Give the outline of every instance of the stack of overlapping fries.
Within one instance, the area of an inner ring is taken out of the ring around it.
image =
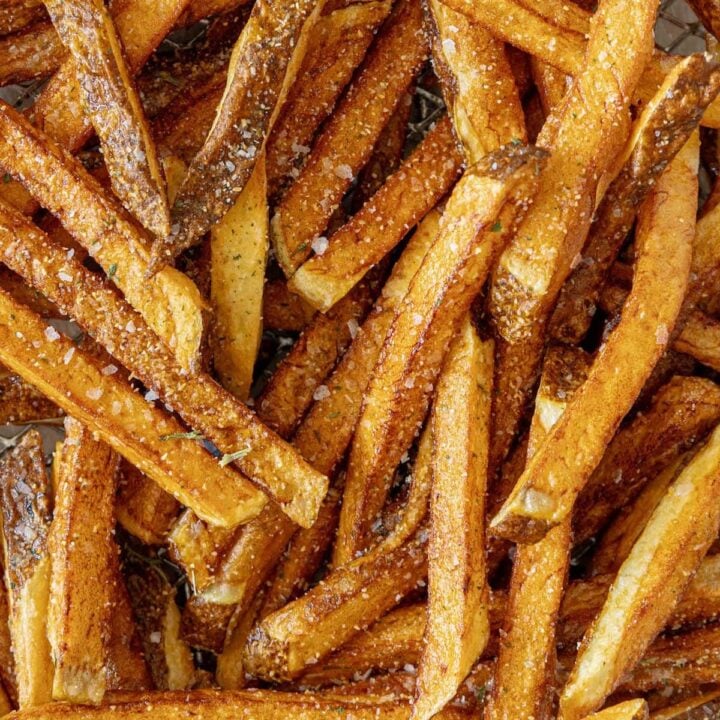
[[[0,0],[0,86],[32,86],[32,102],[0,103],[0,424],[13,429],[0,457],[0,714],[26,720],[337,719],[627,720],[714,717],[720,712],[720,55],[720,0],[693,0],[690,5],[705,26],[707,51],[683,57],[654,48],[657,0],[76,0]],[[62,427],[62,440],[50,448],[42,425]]]

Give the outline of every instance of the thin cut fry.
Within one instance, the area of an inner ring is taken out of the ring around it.
[[[111,554],[117,552],[111,534],[114,528],[113,505],[118,457],[106,444],[93,438],[92,433],[76,420],[69,418],[65,422],[66,437],[62,450],[55,496],[55,513],[48,541],[51,563],[51,584],[48,618],[48,636],[55,665],[52,699],[96,703],[101,702],[106,690],[108,628],[112,601]]]
[[[423,719],[433,717],[454,695],[488,642],[490,634],[489,611],[489,589],[486,577],[484,520],[493,372],[493,340],[481,341],[467,317],[453,343],[440,376],[432,413],[433,469],[431,512],[431,530],[428,552],[428,614],[423,655],[419,668],[413,718]]]
[[[0,492],[3,521],[2,526],[6,585],[9,589],[10,629],[16,676],[19,708],[27,708],[52,700],[54,666],[46,633],[46,621],[50,588],[50,560],[47,544],[51,518],[50,503],[50,490],[42,450],[42,439],[37,431],[32,430],[26,434],[16,448],[5,455],[0,463]]]
[[[705,445],[674,482],[657,508],[619,571],[603,608],[586,635],[571,674],[560,698],[560,717],[566,720],[581,718],[598,708],[622,678],[625,672],[631,669],[666,621],[717,534],[720,521],[720,431],[716,430]]]
[[[451,337],[481,287],[494,259],[512,234],[517,214],[522,212],[534,190],[542,155],[531,149],[509,146],[489,155],[479,164],[468,170],[453,192],[444,215],[439,235],[414,278],[390,328],[373,377],[367,391],[350,454],[338,536],[334,549],[333,562],[337,567],[347,562],[366,547],[368,530],[384,504],[391,476],[425,415],[430,394]]]
[[[509,539],[537,540],[570,515],[576,498],[600,460],[619,423],[632,405],[668,342],[688,286],[697,202],[698,137],[694,136],[680,152],[657,183],[642,209],[637,235],[638,254],[633,288],[624,308],[621,321],[601,349],[585,382],[560,420],[536,454],[532,457],[510,496],[491,523],[493,533]],[[593,417],[592,431],[582,425],[582,418]],[[622,376],[615,372],[618,367],[626,368]]]
[[[204,373],[187,375],[143,321],[102,279],[88,271],[15,212],[9,225],[0,223],[0,245],[4,246],[3,261],[22,272],[29,281],[64,307],[66,312],[115,353],[118,359],[149,387],[154,389],[184,417],[190,426],[207,437],[224,455],[220,465],[232,463],[252,480],[266,489],[300,525],[311,525],[327,488],[327,478],[310,468],[296,451],[266,428],[242,403],[234,398]],[[221,515],[226,519],[218,523],[231,526],[248,519],[246,503],[251,490],[236,481],[224,491],[240,495]],[[255,512],[264,503],[255,497],[253,503]],[[196,485],[207,480],[200,475],[195,480]],[[212,504],[220,503],[216,496]]]
[[[49,75],[60,66],[66,56],[66,52],[52,24],[43,22],[33,25],[17,34],[0,38],[0,86],[24,82]]]
[[[310,254],[313,241],[325,232],[329,220],[355,176],[370,156],[377,139],[427,55],[427,43],[422,26],[422,10],[418,0],[400,0],[369,55],[360,73],[315,142],[300,174],[278,205],[271,222],[272,241],[278,261],[289,278]]]
[[[648,705],[644,699],[637,699],[628,701],[610,707],[586,717],[586,720],[648,720],[649,716]]]
[[[109,12],[101,0],[45,0],[45,5],[62,40],[72,55],[85,109],[102,144],[103,155],[114,191],[129,210],[144,226],[157,235],[164,236],[170,232],[170,220],[164,180],[148,125],[138,96],[126,63],[121,43]]]
[[[123,292],[130,303],[141,311],[150,325],[175,352],[180,362],[187,368],[194,367],[201,346],[204,302],[194,284],[177,270],[167,268],[148,280],[149,258],[146,235],[130,222],[115,200],[84,169],[82,165],[37,131],[9,106],[0,103],[0,164],[17,177],[44,206],[59,218],[65,227],[90,253]]]

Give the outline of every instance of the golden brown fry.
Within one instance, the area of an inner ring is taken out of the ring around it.
[[[191,25],[210,16],[228,13],[248,3],[250,0],[191,0],[180,21],[184,24]]]
[[[118,489],[115,505],[115,512],[118,523],[128,532],[148,545],[159,545],[164,543],[171,525],[178,513],[180,506],[175,498],[125,460],[120,463],[117,483]]]
[[[598,708],[619,682],[624,674],[634,666],[657,633],[661,630],[717,534],[720,521],[720,505],[717,501],[720,490],[720,431],[716,430],[708,441],[673,483],[653,514],[618,573],[603,608],[586,634],[572,672],[560,697],[560,717],[566,720],[581,718]]]
[[[362,2],[352,2],[326,11],[315,23],[298,77],[289,92],[267,143],[267,166],[269,195],[275,196],[287,179],[297,172],[296,165],[309,150],[316,130],[331,112],[340,94],[351,78],[353,73],[362,60],[379,26],[387,16],[392,6],[391,0],[373,0]]]
[[[291,517],[303,526],[311,524],[327,489],[327,478],[310,467],[296,451],[266,428],[244,404],[234,398],[203,372],[188,376],[138,315],[100,278],[87,270],[16,213],[12,213],[11,226],[0,224],[0,246],[4,247],[3,259],[51,297],[107,347],[149,388],[153,388],[187,420],[189,425],[205,435],[224,454],[220,464],[224,466],[232,462],[252,480],[268,490]],[[239,494],[221,514],[225,521],[215,516],[216,524],[233,525],[248,519],[249,503],[255,514],[265,501],[236,475],[237,480],[221,492],[217,487],[213,492]],[[195,478],[196,484],[207,482],[201,475]],[[219,506],[220,500],[216,495],[211,502]],[[172,455],[173,444],[164,454]],[[159,436],[176,434],[159,432]]]
[[[9,591],[9,622],[17,685],[18,702],[21,709],[51,701],[54,668],[46,632],[46,622],[50,589],[50,557],[48,553],[48,534],[51,520],[50,501],[50,488],[45,468],[41,437],[37,431],[31,430],[22,439],[16,448],[5,454],[0,462],[0,493],[3,522],[2,529],[5,563],[5,581]]]
[[[492,691],[484,720],[509,720],[525,716],[542,718],[551,712],[554,686],[556,627],[566,581],[571,547],[571,524],[568,518],[535,544],[517,545],[503,630],[501,634]],[[532,457],[565,411],[572,398],[586,379],[591,360],[581,350],[552,348],[547,352],[529,435],[528,458]]]
[[[594,18],[585,62],[555,120],[546,126],[537,142],[545,147],[549,143],[552,152],[533,206],[509,247],[503,254],[495,271],[489,299],[489,308],[498,338],[496,395],[504,400],[497,412],[491,466],[497,467],[505,457],[535,380],[545,339],[545,326],[557,295],[585,238],[594,208],[597,185],[625,140],[624,129],[629,121],[629,107],[632,94],[651,52],[651,35],[656,7],[654,0],[631,4],[624,0],[606,0]],[[578,118],[582,118],[582,132],[578,131]]]
[[[55,666],[52,699],[96,703],[102,701],[107,685],[107,635],[112,601],[111,564],[110,555],[117,552],[111,534],[114,529],[113,504],[115,481],[119,458],[108,445],[97,439],[77,420],[68,417],[65,422],[66,435],[57,476],[54,518],[48,540],[51,563],[51,580],[48,616],[48,636]]]
[[[573,343],[580,342],[586,333],[596,310],[598,297],[606,276],[632,226],[638,209],[650,189],[695,128],[704,109],[720,90],[720,75],[718,63],[702,55],[695,55],[684,59],[674,67],[635,123],[632,133],[621,159],[622,168],[609,187],[598,209],[581,259],[562,288],[550,324],[550,331],[557,340]]]
[[[720,322],[696,309],[690,311],[681,331],[673,343],[674,349],[687,354],[716,371],[720,371]]]
[[[313,306],[324,312],[328,310],[347,294],[359,281],[399,243],[406,234],[451,188],[462,170],[462,155],[458,149],[449,119],[443,118],[415,150],[387,180],[373,197],[343,226],[329,238],[329,245],[302,265],[288,283],[290,290],[297,293]],[[308,253],[298,253],[299,260]],[[319,246],[313,242],[313,250]],[[414,190],[408,194],[408,187]]]
[[[4,690],[15,707],[17,707],[18,693],[12,645],[9,622],[10,618],[9,599],[4,577],[0,581],[0,685]]]
[[[627,701],[607,708],[591,715],[586,716],[586,720],[648,720],[649,714],[647,702],[643,699],[636,699]]]
[[[84,169],[78,162],[27,123],[22,117],[4,103],[0,108],[0,164],[21,180],[41,203],[58,217],[66,228],[90,253],[123,292],[130,303],[140,310],[150,325],[175,352],[180,362],[187,368],[193,367],[200,349],[205,304],[194,284],[177,270],[167,268],[148,280],[149,256],[146,235],[130,222],[115,200]]]
[[[451,337],[481,287],[494,259],[512,234],[517,216],[533,194],[542,155],[532,149],[509,146],[487,156],[482,162],[467,171],[454,190],[445,212],[439,235],[412,281],[408,292],[392,323],[365,397],[363,407],[351,448],[338,536],[334,549],[333,563],[339,567],[367,546],[367,532],[384,503],[391,476],[425,415],[430,394]]]
[[[22,30],[32,24],[47,18],[42,0],[7,0],[0,4],[0,36],[8,35]]]
[[[422,9],[418,0],[400,0],[369,55],[361,71],[317,139],[298,177],[278,205],[271,222],[271,236],[277,258],[287,277],[291,276],[310,254],[313,242],[325,232],[330,218],[355,176],[368,159],[383,128],[387,123],[419,68],[427,56],[427,44],[422,25]]]
[[[20,425],[40,420],[60,417],[63,413],[56,405],[31,385],[26,383],[20,376],[8,373],[0,377],[0,424],[13,424]]]
[[[667,344],[680,310],[688,284],[697,205],[698,137],[694,136],[679,153],[656,184],[641,211],[637,237],[638,252],[633,288],[624,308],[621,321],[604,344],[593,364],[586,381],[536,454],[532,457],[510,496],[491,523],[492,531],[499,536],[522,541],[538,540],[550,529],[569,517],[578,494],[600,461],[621,420],[629,410]],[[583,418],[594,418],[591,432],[583,424]],[[621,375],[615,371],[619,366],[626,369]]]
[[[263,298],[263,322],[266,329],[290,332],[302,332],[316,314],[315,310],[297,295],[290,291],[285,280],[266,281]]]
[[[439,380],[432,411],[432,473],[431,530],[428,552],[428,612],[423,653],[418,672],[417,694],[412,718],[423,719],[433,717],[452,698],[487,644],[490,636],[489,606],[489,588],[486,577],[484,520],[493,372],[493,341],[481,341],[468,316],[451,347]]]
[[[102,144],[103,155],[114,191],[131,213],[147,228],[156,235],[165,236],[170,232],[170,218],[164,180],[152,137],[135,87],[126,63],[120,39],[109,12],[102,0],[45,0],[45,5],[64,44],[72,55],[85,111],[89,117]]]
[[[268,133],[302,60],[310,31],[325,2],[306,0],[263,0],[255,5],[232,52],[226,88],[211,129],[202,147],[192,162],[173,206],[173,232],[164,242],[156,242],[153,248],[154,266],[170,261],[185,248],[191,245],[232,207],[250,177],[257,160],[262,154]]]
[[[49,75],[60,66],[66,56],[66,52],[52,24],[48,22],[43,22],[31,26],[16,34],[0,38],[0,86],[24,82]]]
[[[689,720],[690,716],[687,714],[691,711],[698,708],[702,708],[712,701],[717,700],[720,696],[720,690],[713,690],[690,698],[657,711],[653,712],[651,716],[652,720],[671,720],[681,718]]]
[[[674,377],[653,396],[650,407],[619,432],[606,451],[603,459],[578,499],[574,528],[577,541],[587,540],[598,532],[614,511],[632,502],[644,485],[714,428],[720,418],[720,388],[709,380],[694,377]]]

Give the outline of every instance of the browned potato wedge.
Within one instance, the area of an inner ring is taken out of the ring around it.
[[[66,56],[66,52],[52,24],[47,22],[42,22],[31,26],[16,34],[0,38],[0,86],[24,82],[49,75],[60,66]]]
[[[3,520],[2,533],[5,561],[5,581],[9,591],[9,622],[16,677],[18,702],[22,709],[50,701],[52,696],[54,668],[46,632],[46,625],[50,587],[50,557],[48,551],[48,536],[51,519],[51,492],[45,468],[41,436],[33,429],[26,434],[16,448],[8,452],[0,462],[0,494]]]

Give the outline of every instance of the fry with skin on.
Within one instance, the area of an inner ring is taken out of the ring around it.
[[[71,235],[90,252],[133,306],[140,310],[150,325],[174,351],[180,362],[188,369],[195,368],[202,339],[204,302],[193,282],[173,268],[166,268],[148,280],[149,261],[148,238],[126,215],[115,199],[90,176],[80,163],[39,132],[9,106],[0,103],[0,164],[23,183],[45,208],[57,216]]]
[[[267,490],[290,516],[301,525],[311,524],[327,489],[327,478],[310,467],[293,448],[265,427],[247,407],[224,390],[205,373],[187,374],[137,313],[103,280],[86,269],[17,213],[8,209],[1,217],[0,228],[0,254],[5,262],[21,272],[28,281],[57,302],[71,316],[109,350],[149,388],[153,388],[184,417],[190,426],[213,442],[224,455],[220,465],[232,463],[249,478]],[[238,495],[224,510],[218,524],[232,526],[248,519],[248,495],[252,496],[255,514],[266,500],[239,475],[237,481],[222,491],[216,487],[214,493]],[[158,432],[150,437],[169,435],[172,441],[178,434]],[[207,483],[206,477],[198,476],[194,483]],[[212,504],[221,502],[216,494]]]
[[[52,699],[96,703],[101,702],[106,690],[108,629],[112,603],[111,564],[110,555],[117,552],[111,534],[114,528],[113,505],[115,481],[119,458],[109,446],[93,437],[92,433],[71,417],[65,420],[66,437],[62,450],[55,497],[55,513],[48,540],[51,562],[51,580],[48,619],[48,635],[55,665]]]
[[[438,374],[449,341],[482,285],[494,259],[512,234],[516,221],[533,194],[543,154],[532,149],[509,146],[488,155],[482,162],[467,171],[452,193],[444,214],[439,235],[412,281],[407,294],[396,312],[366,394],[350,453],[338,535],[334,548],[333,563],[337,568],[350,560],[367,546],[368,531],[384,503],[392,474],[426,413],[430,393]]]
[[[51,519],[50,503],[51,498],[42,449],[42,439],[37,431],[31,430],[22,439],[16,448],[6,453],[0,462],[0,492],[3,521],[2,532],[5,562],[5,582],[9,590],[9,622],[17,685],[18,705],[22,709],[50,701],[52,697],[54,667],[46,631],[46,621],[50,591],[50,557],[48,551],[48,536]]]
[[[551,711],[554,685],[556,628],[565,586],[571,550],[571,524],[569,518],[552,530],[538,543],[518,545],[516,549],[503,631],[500,638],[492,692],[485,712],[485,720],[509,720],[520,717],[546,717]],[[547,352],[529,435],[528,458],[532,457],[564,412],[573,397],[586,378],[590,362],[589,357],[580,350],[554,347]]]
[[[152,137],[135,87],[125,60],[123,49],[109,11],[102,0],[45,0],[45,5],[63,42],[72,55],[85,110],[100,140],[113,189],[128,210],[147,228],[156,235],[165,236],[170,232],[170,218],[164,180]]]
[[[492,533],[510,539],[537,540],[569,516],[578,494],[586,484],[623,417],[628,412],[668,342],[688,286],[697,203],[698,138],[695,134],[678,154],[658,182],[641,210],[637,236],[637,256],[633,289],[625,305],[621,320],[600,350],[586,381],[547,438],[529,462],[508,499],[491,523]],[[593,417],[592,431],[587,431],[581,418]],[[621,376],[615,372],[617,367],[627,368]]]
[[[431,415],[433,448],[432,453],[431,531],[428,550],[428,599],[424,649],[418,672],[417,695],[413,709],[413,719],[424,720],[433,716],[452,698],[490,639],[489,590],[486,577],[484,520],[493,372],[493,341],[481,341],[468,316],[463,323],[450,349],[439,381]]]
[[[564,720],[580,718],[597,709],[642,655],[645,649],[664,625],[716,536],[720,522],[720,505],[717,501],[720,490],[720,430],[715,430],[706,444],[680,474],[654,512],[618,573],[603,608],[586,634],[573,669],[560,697],[560,717]]]
[[[0,38],[0,86],[23,82],[50,75],[62,62],[66,56],[66,52],[52,24],[43,22],[33,25],[17,34]]]
[[[310,254],[313,241],[324,233],[331,217],[355,176],[370,156],[378,138],[427,55],[427,42],[423,29],[422,9],[419,0],[400,0],[381,32],[367,58],[361,71],[316,140],[300,174],[279,203],[271,222],[271,238],[277,259],[286,275],[290,277]]]

